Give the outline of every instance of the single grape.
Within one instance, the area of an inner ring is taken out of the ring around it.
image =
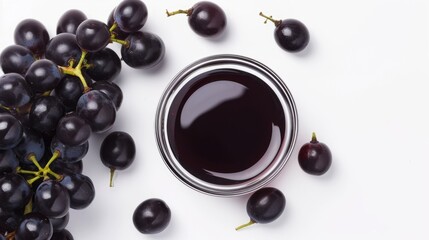
[[[49,218],[50,221],[52,225],[54,233],[55,232],[62,231],[67,226],[69,222],[70,216],[69,211],[67,214],[62,217],[56,218]]]
[[[138,231],[144,234],[155,234],[161,232],[166,229],[171,219],[171,211],[167,204],[163,200],[155,198],[151,198],[144,201],[135,209],[133,216],[133,221],[134,225]]]
[[[59,218],[64,216],[68,213],[70,206],[70,197],[66,188],[57,181],[55,180],[46,180],[41,183],[38,187],[35,193],[34,198],[33,206],[37,209],[37,211],[50,218]]]
[[[56,33],[59,34],[64,32],[69,33],[76,34],[76,31],[78,27],[81,23],[87,19],[87,16],[81,11],[76,9],[72,9],[67,11],[62,15],[58,21],[57,26]]]
[[[247,202],[247,212],[250,218],[249,222],[240,226],[235,229],[238,230],[256,223],[260,223],[262,224],[269,223],[275,220],[280,217],[283,212],[286,205],[286,201],[285,197],[281,191],[275,188],[270,187],[266,187],[258,190],[251,195]]]
[[[78,173],[74,174],[64,174],[64,177],[60,180],[60,184],[64,186],[67,190],[69,194],[70,198],[70,208],[75,209],[83,209],[87,207],[91,204],[95,197],[95,188],[91,179],[83,174]]]
[[[103,141],[100,148],[100,157],[103,164],[107,167],[111,169],[111,177],[110,186],[112,186],[112,178],[115,170],[122,170],[128,168],[133,162],[135,157],[136,149],[134,141],[129,134],[124,132],[117,131],[109,134]]]
[[[188,16],[188,22],[192,30],[199,35],[205,37],[212,37],[220,35],[224,31],[227,22],[226,15],[222,9],[216,4],[212,2],[206,1],[202,1],[197,3],[191,8],[187,10],[180,10],[173,12],[167,12],[167,16],[171,16],[176,14],[183,13]]]
[[[86,59],[89,66],[85,71],[94,81],[113,81],[119,74],[121,70],[122,65],[121,64],[121,60],[116,53],[116,52],[109,48],[105,48],[97,52],[88,54]]]
[[[58,138],[54,137],[51,142],[51,151],[53,154],[56,150],[60,153],[60,157],[56,160],[58,161],[62,161],[68,163],[73,163],[81,160],[87,153],[89,148],[89,144],[88,141],[80,145],[72,146],[70,146],[66,145],[58,140]]]
[[[32,212],[25,215],[17,230],[15,234],[15,240],[50,240],[53,233],[52,225],[47,217],[40,213],[36,212]]]
[[[76,36],[70,33],[61,33],[51,39],[47,45],[45,57],[60,66],[68,66],[72,63],[73,67],[76,67],[81,57],[82,51],[77,43]]]
[[[16,44],[23,46],[27,48],[37,56],[35,57],[42,57],[45,52],[47,43],[48,43],[50,38],[48,33],[44,25],[40,22],[34,19],[25,19],[18,24],[15,29],[14,34],[14,39]]]
[[[18,166],[19,166],[19,162],[15,154],[12,150],[13,149],[9,149],[5,150],[0,150],[0,176],[4,173],[11,173],[15,172]]]
[[[72,235],[68,230],[64,229],[58,232],[54,232],[52,237],[51,240],[74,240],[73,236]]]
[[[161,38],[154,34],[147,32],[142,32],[138,31],[130,34],[125,41],[129,44],[123,45],[122,44],[121,51],[122,58],[127,65],[134,68],[150,68],[155,66],[159,64],[162,60],[164,56],[165,52],[165,47],[163,42]]]
[[[31,188],[25,179],[21,176],[17,174],[13,173],[9,173],[0,177],[0,200],[1,206],[3,210],[8,210],[13,211],[24,208],[31,198],[32,193]]]
[[[129,33],[122,31],[119,27],[115,27],[111,32],[114,36],[115,40],[116,39],[124,40],[129,34]],[[114,17],[113,19],[114,10],[115,12],[116,8],[114,8],[109,15],[107,23],[108,28],[111,29],[111,28],[115,22]]]
[[[57,159],[59,160],[53,162],[50,166],[50,169],[56,173],[60,174],[61,175],[71,174],[82,173],[83,169],[83,162],[82,160],[78,160],[70,163],[68,162],[62,161],[61,159]]]
[[[59,120],[64,116],[65,112],[64,106],[63,106],[61,101],[57,97],[51,96],[43,96],[36,98],[32,105],[29,116],[29,120],[32,127],[34,129],[41,133],[45,136],[53,136],[57,127]]]
[[[303,23],[298,20],[294,19],[279,20],[275,20],[271,17],[265,16],[261,11],[260,16],[261,16],[273,22],[275,26],[274,36],[275,40],[280,47],[286,51],[291,52],[298,52],[304,49],[308,45],[310,37],[309,32],[307,28]]]
[[[33,94],[30,87],[22,75],[15,73],[7,73],[0,77],[0,105],[11,108],[16,108],[21,107],[29,103]]]
[[[0,64],[2,69],[4,73],[16,73],[24,75],[29,67],[35,60],[35,58],[30,50],[22,46],[18,45],[12,45],[7,47],[1,52],[0,57]]]
[[[63,76],[62,72],[55,63],[49,60],[45,59],[40,59],[33,62],[27,71],[25,75],[25,79],[30,85],[34,92],[39,93],[43,93],[52,90],[56,87]]]
[[[77,103],[82,94],[83,94],[84,88],[79,78],[74,76],[69,75],[65,75],[60,81],[58,85],[55,89],[55,93],[54,95],[60,99],[68,111],[75,110],[76,106]]]
[[[56,136],[58,140],[66,145],[71,146],[75,146],[80,145],[86,142],[89,138],[91,134],[91,128],[88,123],[76,114],[72,113],[65,116],[60,120],[57,126],[56,132]]]
[[[122,91],[119,86],[112,82],[102,81],[100,81],[93,84],[92,87],[93,90],[98,90],[104,93],[111,99],[115,106],[116,110],[119,110],[120,106],[121,106],[123,98],[123,95]]]
[[[91,90],[80,97],[77,104],[76,109],[76,113],[88,123],[91,127],[92,131],[97,133],[104,132],[110,129],[113,125],[115,121],[116,117],[116,110],[114,104],[110,98],[102,92],[97,90]]]
[[[106,24],[100,21],[92,19],[87,19],[79,25],[76,31],[76,37],[78,45],[83,49],[88,52],[95,52],[99,51],[107,46],[110,41],[110,32]]]
[[[126,0],[128,1],[123,1],[116,7],[114,11],[113,16],[115,22],[122,31],[127,32],[135,32],[141,29],[147,21],[148,13],[146,5],[140,0]]]
[[[3,150],[10,149],[16,146],[20,141],[22,137],[23,133],[23,128],[20,122],[20,121],[10,114],[6,113],[0,113],[0,150]]]
[[[300,149],[298,155],[298,161],[301,168],[307,173],[314,175],[322,175],[328,171],[331,165],[332,161],[332,155],[330,150],[328,146],[323,143],[318,141],[314,132],[312,138],[310,142],[303,145]]]

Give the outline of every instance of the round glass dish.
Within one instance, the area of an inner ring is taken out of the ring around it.
[[[214,55],[194,62],[177,74],[162,95],[156,114],[156,137],[160,152],[168,168],[178,179],[191,188],[210,195],[221,196],[237,196],[252,192],[266,185],[281,171],[291,154],[297,138],[298,124],[296,105],[290,92],[281,78],[265,65],[253,59],[237,55]]]

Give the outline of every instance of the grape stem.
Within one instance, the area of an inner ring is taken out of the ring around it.
[[[268,21],[268,20],[272,22],[273,22],[276,27],[280,25],[281,24],[281,20],[276,20],[271,17],[273,16],[269,16],[265,15],[261,12],[258,14],[266,19],[264,23],[266,24]]]
[[[179,14],[186,14],[188,16],[192,14],[192,9],[187,9],[189,10],[178,10],[171,12],[170,13],[167,9],[166,11],[167,17],[168,17]]]
[[[88,92],[90,89],[83,75],[81,70],[84,63],[85,58],[87,54],[87,52],[83,50],[79,61],[76,67],[73,67],[74,63],[75,63],[73,59],[69,62],[69,66],[67,67],[60,66],[59,68],[61,69],[64,74],[66,74],[78,77],[80,80],[84,88],[84,92]]]
[[[57,150],[55,150],[52,156],[49,160],[47,164],[42,168],[37,160],[35,155],[31,153],[28,157],[28,160],[32,162],[38,169],[38,171],[25,170],[20,168],[16,169],[18,173],[35,175],[34,176],[34,177],[28,180],[27,179],[28,184],[32,185],[33,183],[41,178],[45,180],[50,179],[49,175],[53,176],[56,180],[58,180],[62,179],[62,176],[54,172],[50,169],[50,165],[59,157],[60,157],[60,152]]]
[[[114,31],[118,26],[116,22],[114,22],[114,24],[110,27],[109,31],[111,35],[110,40],[111,42],[115,42],[120,44],[123,45],[128,48],[129,44],[129,42],[125,40],[117,39],[116,37],[116,33],[115,35]]]
[[[311,141],[313,143],[317,143],[318,141],[316,137],[316,136],[315,132],[312,132],[312,136]]]
[[[255,221],[251,220],[249,222],[241,225],[235,228],[236,231],[240,230],[244,228],[252,225],[256,223]]]
[[[113,180],[115,169],[114,168],[110,168],[110,185],[108,186],[113,187]]]

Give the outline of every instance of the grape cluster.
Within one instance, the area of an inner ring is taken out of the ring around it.
[[[96,195],[92,180],[82,173],[83,164],[82,160],[88,151],[89,145],[88,140],[92,133],[102,133],[108,131],[113,125],[122,102],[123,94],[119,86],[113,82],[121,70],[121,59],[132,68],[150,68],[161,62],[165,52],[163,41],[157,35],[141,30],[147,20],[148,12],[144,3],[139,0],[128,0],[120,2],[107,19],[106,23],[93,19],[89,19],[81,10],[69,10],[59,18],[55,36],[50,37],[44,25],[35,19],[25,19],[16,26],[14,34],[14,44],[4,49],[0,56],[0,64],[4,73],[0,79],[0,239],[15,240],[40,239],[73,239],[71,233],[65,229],[69,220],[69,209],[83,209],[90,205]],[[121,43],[121,57],[114,51],[106,46],[112,43]],[[132,161],[133,156],[129,156],[128,161]]]

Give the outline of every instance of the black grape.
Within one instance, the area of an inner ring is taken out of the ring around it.
[[[1,52],[0,59],[0,64],[2,69],[4,73],[12,73],[10,72],[18,73],[24,75],[31,64],[36,60],[32,52],[28,49],[22,46],[18,45],[12,45],[7,47]]]
[[[12,232],[16,230],[19,225],[24,214],[23,213],[23,207],[22,209],[14,210],[7,210],[0,206],[0,235],[1,235],[7,232]]]
[[[298,155],[298,161],[300,166],[306,173],[314,175],[322,175],[328,171],[332,163],[332,155],[330,150],[328,146],[324,143],[318,141],[314,132],[312,138],[310,142],[304,144],[300,149]]]
[[[33,94],[30,87],[22,75],[15,73],[7,73],[0,77],[0,105],[12,108],[17,108],[29,103]]]
[[[171,219],[171,210],[165,202],[160,199],[152,198],[153,199],[148,199],[142,202],[135,210],[133,216],[133,221],[134,225],[138,231],[144,234],[155,234],[161,232],[166,229]]]
[[[79,161],[86,155],[88,151],[89,145],[88,141],[80,145],[74,146],[70,146],[66,145],[58,140],[55,136],[51,142],[51,152],[53,153],[57,150],[60,154],[60,158],[56,161],[63,161],[67,163],[71,163]]]
[[[33,62],[27,71],[25,75],[25,79],[30,85],[34,92],[39,93],[43,93],[52,90],[56,87],[63,76],[62,72],[55,63],[49,60],[45,59],[40,59]]]
[[[64,143],[65,145],[74,146],[80,145],[86,142],[89,138],[91,134],[91,128],[88,123],[76,114],[72,113],[67,115],[60,119],[56,129],[56,136],[60,142]]]
[[[81,23],[87,19],[87,16],[81,11],[76,9],[72,9],[67,11],[62,15],[58,21],[57,26],[56,33],[59,34],[64,32],[69,33],[76,34],[76,31],[78,27]]]
[[[66,188],[57,181],[55,180],[46,180],[41,183],[38,187],[35,193],[34,198],[33,206],[37,211],[50,218],[59,218],[64,216],[68,213],[70,206],[70,197]]]
[[[19,162],[17,159],[15,153],[11,150],[13,149],[8,149],[6,150],[0,150],[0,176],[4,173],[11,173],[15,172],[17,167],[19,166]]]
[[[110,32],[106,24],[100,21],[91,19],[87,19],[79,25],[76,31],[76,36],[77,42],[80,47],[88,52],[95,52],[99,51],[107,46],[110,41]]]
[[[18,24],[15,29],[14,34],[14,39],[16,44],[26,47],[38,57],[42,57],[45,52],[47,44],[50,38],[48,33],[44,25],[40,22],[34,19],[25,19]]]
[[[116,110],[115,106],[110,98],[102,92],[97,90],[92,90],[82,95],[78,101],[76,108],[76,113],[82,118],[90,125],[93,132],[104,132],[110,129],[113,125],[115,121],[116,117]]]
[[[45,151],[45,143],[42,135],[28,127],[24,127],[23,132],[22,138],[18,145],[13,149],[17,157],[20,162],[20,165],[27,166],[33,166],[33,163],[28,160],[29,157],[32,153],[39,162],[43,158]]]
[[[55,96],[59,98],[62,102],[66,108],[66,110],[74,110],[79,99],[82,94],[83,94],[84,88],[79,78],[74,76],[69,75],[65,75],[60,81],[58,85],[55,89]]]
[[[69,66],[72,59],[74,62],[73,66],[75,67],[78,63],[81,57],[82,52],[76,40],[76,35],[69,33],[61,33],[51,39],[48,44],[46,50],[45,57],[60,66]]]
[[[69,211],[67,214],[62,217],[56,218],[49,218],[50,221],[52,225],[54,233],[55,232],[62,231],[67,226],[69,222],[70,216]]]
[[[0,177],[0,201],[2,209],[5,210],[13,211],[24,208],[31,198],[32,195],[31,188],[25,179],[20,175],[13,173],[9,173]]]
[[[19,120],[18,120],[13,116],[11,114],[5,113],[0,113],[0,150],[3,150],[12,148],[16,146],[20,141],[22,137],[23,133],[23,128]]]
[[[109,48],[105,48],[97,52],[88,54],[86,59],[89,66],[85,71],[94,81],[113,81],[119,74],[121,70],[121,60],[116,53],[116,52]]]
[[[65,112],[64,107],[61,102],[57,97],[51,96],[41,96],[36,99],[33,103],[30,111],[29,118],[30,123],[33,129],[34,129],[46,136],[53,136],[55,132],[58,123],[60,119],[64,116]]]
[[[40,213],[36,212],[32,212],[25,215],[17,230],[15,234],[15,240],[50,240],[53,233],[52,225],[47,217]]]
[[[113,17],[116,23],[122,31],[127,32],[135,32],[139,30],[143,27],[146,22],[148,15],[147,6],[140,0],[128,0],[126,1],[122,1],[116,8],[113,13]]]
[[[125,40],[128,44],[121,46],[121,52],[122,58],[127,65],[134,68],[150,68],[160,63],[164,56],[165,52],[165,47],[163,42],[161,38],[154,34],[147,32],[142,32],[138,31],[130,34]]]
[[[88,177],[82,174],[77,173],[75,174],[64,174],[64,178],[60,180],[60,184],[64,186],[68,191],[70,198],[70,207],[73,209],[82,209],[87,207],[91,204],[94,199],[95,195],[95,189],[92,180]]]
[[[71,174],[82,173],[83,169],[83,162],[82,160],[78,160],[70,163],[65,161],[57,160],[58,161],[54,161],[50,166],[51,170],[61,175],[66,174]]]
[[[123,31],[118,27],[111,32],[113,33],[115,38],[118,39],[123,40],[130,34],[128,33]],[[107,24],[109,28],[110,29],[113,25],[115,22],[113,16],[114,12],[116,8],[114,8],[109,15],[108,19]]]
[[[64,230],[58,232],[54,232],[54,234],[52,236],[51,240],[74,240],[74,239],[72,235],[68,230],[64,229]]]

